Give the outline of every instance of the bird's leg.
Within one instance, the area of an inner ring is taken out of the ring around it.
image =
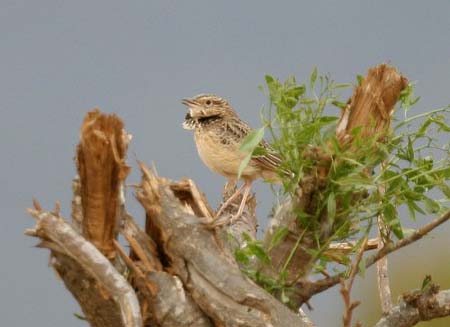
[[[244,190],[242,200],[237,213],[231,217],[230,223],[237,219],[241,216],[243,212],[248,198],[250,193],[251,187],[251,181],[245,181],[244,185],[243,186]]]
[[[251,189],[251,181],[245,181],[245,183],[230,197],[222,207],[224,208],[230,204],[232,200],[236,198],[237,194],[238,196],[243,188],[244,191],[242,196],[242,200],[241,202],[237,213],[228,217],[224,219],[215,220],[211,225],[212,227],[216,228],[227,224],[231,224],[232,223],[242,215]],[[221,207],[221,211],[220,209],[218,213],[219,215],[223,209]],[[220,217],[216,214],[216,218]]]
[[[239,187],[236,191],[236,192],[231,195],[223,204],[219,209],[217,212],[216,217],[219,217],[222,213],[225,208],[230,205],[233,200],[238,196],[246,184],[245,183]]]

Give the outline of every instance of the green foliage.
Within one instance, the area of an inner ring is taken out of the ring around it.
[[[361,129],[357,128],[352,131],[353,142],[352,147],[342,148],[335,136],[335,128],[339,113],[329,105],[345,108],[345,103],[338,98],[337,91],[350,85],[345,84],[337,84],[327,76],[320,76],[315,67],[309,78],[308,87],[303,84],[298,84],[292,76],[283,83],[270,76],[266,76],[266,89],[270,104],[265,113],[264,123],[270,131],[273,139],[272,145],[284,158],[283,169],[294,172],[295,178],[285,178],[283,186],[286,193],[295,196],[297,186],[304,176],[315,172],[320,163],[320,159],[310,154],[316,147],[332,158],[326,178],[317,195],[319,204],[315,212],[299,213],[299,220],[303,227],[317,234],[319,245],[327,242],[327,238],[346,240],[355,235],[362,237],[361,231],[375,218],[381,215],[392,234],[399,238],[404,237],[397,209],[403,205],[407,207],[412,219],[416,219],[416,214],[439,214],[445,210],[450,190],[448,183],[450,172],[450,151],[448,143],[442,147],[437,140],[447,139],[450,128],[448,124],[449,107],[407,118],[407,114],[420,98],[415,96],[412,83],[401,93],[399,103],[405,114],[405,119],[394,126],[392,134],[382,136],[386,142],[379,142],[380,134],[370,139],[360,136]],[[330,233],[324,238],[322,217],[326,216],[332,226]],[[429,193],[439,189],[443,198],[438,200]],[[362,79],[359,75],[356,83],[361,84]],[[373,175],[367,173],[375,168]],[[331,117],[327,112],[336,112]]]
[[[270,76],[266,76],[267,89],[270,105],[264,116],[264,123],[268,128],[273,139],[272,147],[282,155],[285,160],[282,169],[286,171],[290,171],[295,174],[295,178],[285,180],[284,186],[287,192],[293,192],[308,167],[312,167],[314,163],[310,161],[305,161],[303,154],[309,147],[323,145],[331,135],[325,129],[333,126],[339,117],[323,115],[325,107],[337,99],[333,92],[349,85],[337,85],[327,77],[319,76],[315,68],[309,79],[309,89],[314,91],[307,95],[307,86],[299,85],[294,78],[290,77],[283,83]]]
[[[286,275],[285,271],[281,272],[277,278],[273,278],[266,275],[259,269],[255,269],[255,266],[251,264],[256,260],[260,262],[260,266],[271,266],[272,264],[269,254],[272,248],[282,241],[288,232],[288,228],[280,228],[275,234],[270,245],[270,248],[266,251],[260,241],[252,239],[248,234],[244,233],[243,235],[244,243],[243,247],[235,250],[234,255],[236,260],[240,265],[243,272],[261,286],[268,292],[272,294],[277,294],[282,302],[290,306],[290,300],[288,294],[289,294],[290,286],[286,285],[285,280]]]
[[[339,91],[352,85],[346,84],[337,84],[327,76],[320,76],[315,67],[306,84],[298,84],[292,76],[283,82],[269,75],[265,77],[266,85],[263,89],[269,100],[269,105],[263,109],[263,127],[250,134],[240,148],[248,154],[248,161],[252,155],[262,154],[265,150],[258,147],[265,130],[270,131],[271,145],[284,159],[280,171],[291,171],[294,177],[288,177],[280,173],[284,192],[287,196],[296,197],[299,183],[307,176],[319,176],[318,167],[326,167],[327,175],[322,177],[315,193],[316,207],[306,212],[294,208],[300,226],[303,231],[297,240],[277,278],[269,278],[258,271],[243,268],[247,274],[270,292],[277,292],[288,301],[288,288],[284,283],[287,268],[305,233],[316,240],[317,247],[305,249],[311,256],[311,262],[315,272],[325,272],[336,259],[327,257],[326,250],[332,241],[357,241],[353,253],[357,252],[364,238],[371,233],[376,219],[380,217],[388,228],[384,236],[386,243],[393,238],[402,239],[408,229],[402,228],[399,212],[400,207],[406,208],[412,221],[423,215],[427,218],[438,215],[447,210],[450,194],[450,146],[448,140],[450,136],[449,116],[450,106],[408,117],[420,98],[415,96],[412,83],[401,93],[398,106],[404,113],[403,120],[395,120],[388,135],[378,135],[371,138],[361,136],[361,128],[355,128],[352,132],[352,146],[342,147],[336,138],[335,131],[340,112],[346,105],[338,95]],[[264,265],[271,265],[269,253],[289,232],[284,228],[276,232],[266,252],[260,243],[248,238],[246,247],[235,252],[236,258],[245,268],[253,260],[258,260]],[[337,260],[349,269],[352,254],[342,254]],[[364,273],[364,259],[360,264],[360,273]],[[363,77],[357,76],[357,84],[361,84]],[[322,156],[313,154],[319,148]],[[326,162],[322,161],[323,156],[331,158]],[[241,172],[246,164],[245,160],[241,165]]]
[[[243,236],[246,245],[244,248],[235,250],[235,256],[237,261],[245,265],[251,261],[251,257],[253,256],[265,264],[270,264],[270,258],[262,246],[261,242],[257,240],[253,240],[247,233],[244,233]]]

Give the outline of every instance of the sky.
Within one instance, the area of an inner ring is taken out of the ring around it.
[[[201,162],[196,152],[192,135],[180,127],[186,110],[179,100],[201,93],[215,93],[228,99],[243,119],[256,128],[260,125],[260,108],[268,102],[258,86],[264,84],[264,75],[269,74],[283,79],[293,74],[299,81],[306,80],[314,67],[340,82],[353,82],[357,74],[364,74],[370,67],[380,63],[391,63],[412,81],[416,81],[416,93],[422,97],[417,112],[438,108],[450,103],[449,87],[450,83],[450,4],[448,0],[423,1],[419,0],[275,1],[48,1],[0,0],[0,29],[2,33],[0,48],[0,148],[2,155],[0,162],[0,200],[3,216],[0,220],[0,303],[0,318],[4,326],[86,326],[85,322],[76,319],[72,313],[80,313],[79,307],[48,265],[48,251],[34,248],[37,241],[22,234],[35,223],[25,212],[35,196],[45,208],[52,208],[56,200],[61,201],[63,215],[70,217],[71,180],[75,173],[73,159],[83,115],[97,105],[105,112],[116,113],[123,118],[127,131],[134,136],[129,151],[129,161],[134,168],[127,182],[131,184],[139,180],[135,162],[136,157],[149,164],[154,163],[160,175],[175,179],[190,176],[206,194],[213,205],[218,205],[224,178],[210,172]],[[449,226],[437,231],[423,243],[392,257],[393,270],[407,267],[411,282],[397,292],[420,286],[424,274],[449,261]],[[308,312],[319,326],[339,326],[342,303],[334,290],[313,300],[314,312]],[[268,185],[258,182],[254,187],[258,201],[258,214],[263,226],[274,199]],[[368,271],[357,294],[363,302],[359,316],[364,322],[369,306],[364,307],[364,298],[375,296],[373,273]],[[129,195],[128,210],[142,222],[143,211]],[[447,251],[432,251],[443,247]]]

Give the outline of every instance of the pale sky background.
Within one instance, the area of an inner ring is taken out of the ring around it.
[[[48,251],[34,248],[35,240],[23,235],[24,228],[33,227],[33,220],[25,214],[35,195],[44,207],[52,208],[55,200],[61,200],[64,216],[70,216],[71,180],[74,174],[73,156],[81,122],[86,111],[96,106],[107,112],[117,112],[124,120],[127,129],[134,137],[130,150],[130,161],[135,168],[133,154],[147,163],[154,162],[160,174],[175,179],[185,176],[192,177],[214,205],[218,203],[224,179],[211,173],[198,159],[191,134],[180,127],[186,110],[180,103],[181,98],[211,91],[227,98],[239,112],[242,118],[255,127],[259,125],[259,110],[266,100],[256,86],[263,84],[265,73],[284,78],[291,74],[304,81],[314,66],[341,82],[354,82],[356,74],[364,74],[370,66],[384,62],[396,65],[411,81],[417,81],[416,94],[423,96],[417,111],[433,109],[450,103],[450,1],[443,0],[270,1],[42,1],[0,0],[0,130],[2,159],[0,163],[0,196],[2,215],[0,222],[0,320],[2,326],[86,326],[85,322],[76,319],[72,313],[80,313],[80,308],[47,265]],[[445,267],[447,273],[436,280],[449,288],[450,228],[446,226],[435,232],[435,237],[392,257],[393,282],[399,285],[396,293],[418,287],[427,272],[432,273],[439,266]],[[309,314],[319,326],[340,326],[342,303],[335,290],[313,299],[315,310]],[[367,323],[370,311],[378,311],[373,273],[368,273],[362,283],[364,287],[353,295],[364,302],[356,315]],[[267,184],[257,183],[254,189],[261,204],[258,209],[260,219],[264,220],[271,206],[273,197]],[[130,197],[129,210],[141,220],[142,211]],[[129,184],[138,181],[139,177],[135,170],[128,179]]]

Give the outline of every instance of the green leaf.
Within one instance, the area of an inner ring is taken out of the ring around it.
[[[249,243],[250,242],[254,242],[254,240],[247,232],[243,232],[242,235],[243,239],[247,242]]]
[[[450,186],[445,183],[443,183],[438,186],[439,188],[446,197],[450,199]]]
[[[359,189],[372,190],[376,188],[374,184],[372,179],[366,176],[362,175],[347,175],[349,176],[344,176],[341,178],[335,181],[335,183],[341,186],[345,187],[349,187],[353,189]]]
[[[345,108],[347,105],[347,103],[338,101],[332,101],[332,105],[333,105],[341,109],[345,109]]]
[[[278,245],[285,237],[288,234],[289,230],[287,227],[282,227],[284,228],[279,228],[275,234],[273,236],[270,243],[270,247],[268,248],[272,249]]]
[[[431,123],[430,117],[424,122],[417,132],[416,136],[421,136],[425,135],[428,129],[432,122]]]
[[[332,116],[323,116],[318,119],[318,122],[327,124],[335,121],[338,120],[338,117]]]
[[[363,76],[358,74],[357,77],[357,81],[358,85],[361,85],[364,79],[364,77]]]
[[[450,132],[450,126],[447,125],[443,120],[444,120],[442,116],[435,116],[437,117],[432,117],[430,118],[432,122],[433,122],[439,126],[439,130],[441,130],[445,132]]]
[[[419,96],[417,97],[411,101],[410,106],[413,106],[422,98]]]
[[[446,167],[448,168],[439,169],[434,171],[433,174],[445,180],[446,180],[450,179],[450,167]]]
[[[388,226],[399,239],[401,239],[404,237],[403,233],[397,213],[397,211],[394,206],[390,203],[388,203],[385,207],[383,211],[383,213],[384,219]]]
[[[405,190],[403,194],[406,199],[414,201],[421,201],[423,199],[423,195],[420,193],[408,190]]]
[[[262,127],[258,129],[254,130],[253,130],[244,138],[240,145],[240,151],[247,152],[253,152],[253,151],[259,144],[262,140],[264,136],[265,128],[265,126]]]
[[[311,74],[310,79],[310,87],[311,89],[314,88],[315,83],[317,79],[318,73],[317,67],[314,67],[314,68]]]
[[[417,205],[414,201],[408,201],[408,206],[410,206],[416,211],[424,215],[426,214],[424,210]]]
[[[327,209],[328,217],[329,221],[333,222],[335,218],[336,214],[336,205],[335,194],[332,192],[331,192],[328,197],[327,202]]]
[[[281,293],[281,302],[285,304],[289,303],[290,299],[289,298],[286,294],[284,288]]]
[[[424,199],[425,209],[430,213],[435,214],[439,212],[441,207],[439,203],[437,201],[430,199],[432,198],[425,197]]]
[[[249,264],[250,260],[245,250],[240,249],[236,249],[234,255],[237,262],[244,264]]]
[[[412,201],[407,201],[406,203],[408,208],[409,214],[411,219],[414,221],[416,220],[415,209],[413,205],[415,203]]]
[[[252,242],[247,244],[248,249],[251,254],[256,256],[260,261],[266,264],[270,264],[271,261],[270,258],[264,250],[260,245],[254,242]]]
[[[238,179],[240,178],[243,171],[247,166],[252,156],[253,152],[258,146],[262,140],[264,135],[265,127],[266,126],[264,126],[256,130],[253,130],[245,137],[240,146],[240,151],[247,152],[247,154],[245,158],[241,161],[238,171]]]
[[[313,216],[301,210],[295,210],[295,213],[297,218],[301,224],[306,224],[310,221]]]
[[[426,275],[426,276],[422,282],[422,285],[421,290],[424,291],[428,289],[428,288],[431,284],[432,280],[431,275]]]
[[[239,180],[243,171],[247,166],[249,162],[252,157],[252,153],[248,153],[244,159],[241,162],[239,166],[238,173],[238,178]]]
[[[266,82],[268,85],[272,84],[275,80],[272,76],[268,75],[266,75],[265,78]]]
[[[412,144],[411,139],[412,138],[408,137],[407,154],[408,152],[408,161],[411,162],[414,160],[414,149]]]
[[[351,83],[341,83],[343,84],[338,84],[334,85],[333,89],[338,90],[338,89],[342,89],[349,88],[353,86]]]
[[[267,154],[268,152],[265,148],[261,146],[257,146],[253,151],[252,156],[262,156]]]
[[[286,96],[291,97],[295,99],[295,102],[297,102],[299,97],[303,94],[304,94],[306,90],[305,86],[301,85],[290,89],[290,90],[286,92]]]
[[[387,193],[390,193],[399,189],[409,188],[402,176],[398,174],[398,173],[391,170],[390,171],[386,170],[383,174],[383,178],[384,180],[389,179],[391,180],[386,184],[388,184]]]

